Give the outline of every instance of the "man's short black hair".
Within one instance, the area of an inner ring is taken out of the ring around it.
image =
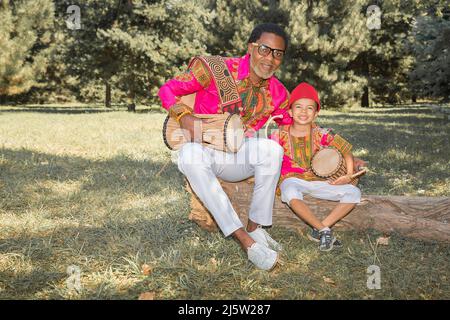
[[[253,29],[253,30],[248,41],[248,43],[252,43],[257,41],[261,37],[262,33],[266,32],[267,33],[272,33],[277,35],[283,38],[285,43],[285,47],[287,50],[288,44],[288,37],[286,33],[283,28],[276,24],[272,23],[263,23],[258,25]]]

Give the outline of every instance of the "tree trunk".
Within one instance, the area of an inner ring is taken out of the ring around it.
[[[131,112],[135,112],[136,110],[135,100],[135,96],[133,92],[130,92],[128,96],[127,103],[127,110]]]
[[[370,106],[369,91],[369,87],[371,83],[370,76],[370,67],[369,63],[368,54],[364,53],[361,62],[362,60],[362,70],[367,80],[367,85],[363,87],[363,93],[361,99],[361,107],[363,108],[367,108]]]
[[[106,80],[105,85],[105,107],[107,108],[111,108],[111,85]]]
[[[361,98],[361,107],[364,108],[368,108],[369,106],[369,90],[368,86],[364,86],[363,90],[363,94]]]
[[[343,230],[353,229],[362,230],[372,228],[388,234],[394,232],[413,238],[450,242],[450,198],[446,197],[417,197],[395,196],[382,196],[368,195],[363,197],[362,202],[346,217],[336,224],[335,228]],[[245,225],[253,191],[253,178],[241,182],[235,183],[220,181],[223,188],[229,197],[240,218]],[[302,231],[308,228],[291,210],[288,206],[282,203],[280,199],[276,196],[273,214],[273,225]],[[192,193],[191,205],[192,209],[189,218],[197,223],[203,228],[210,231],[218,231],[217,226],[209,213],[196,196]],[[335,206],[336,202],[305,197],[305,202],[320,219],[324,219]]]

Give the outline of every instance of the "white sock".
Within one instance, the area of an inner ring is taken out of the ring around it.
[[[330,231],[332,230],[328,227],[324,227],[323,229],[319,230],[319,233],[326,231]]]

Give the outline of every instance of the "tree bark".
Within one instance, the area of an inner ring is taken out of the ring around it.
[[[369,90],[368,86],[364,86],[363,90],[363,94],[361,98],[361,107],[364,108],[368,108],[369,106]]]
[[[336,229],[346,230],[350,229],[363,230],[371,228],[388,234],[396,232],[407,237],[430,240],[450,242],[450,197],[420,197],[363,195],[362,202],[346,217],[335,225]],[[223,188],[229,197],[244,226],[247,222],[247,216],[253,192],[253,178],[241,182],[235,183],[220,181]],[[288,206],[281,202],[280,198],[276,196],[273,214],[273,225],[284,227],[302,232],[309,227],[295,215]],[[196,196],[192,193],[190,218],[203,228],[210,231],[217,231],[218,227],[209,213]],[[336,202],[312,198],[307,196],[304,200],[316,215],[321,219],[325,218],[336,204]]]
[[[360,61],[361,63],[361,67],[362,73],[365,77],[367,81],[367,86],[366,84],[363,88],[363,93],[361,97],[361,106],[362,108],[366,108],[370,107],[369,86],[370,88],[371,83],[370,74],[370,69],[368,53],[366,52],[367,53],[363,53],[363,54]]]
[[[106,80],[105,85],[105,107],[107,108],[111,108],[111,85]]]
[[[127,110],[131,112],[135,112],[136,111],[135,98],[135,94],[132,92],[131,91],[128,95],[127,104]]]

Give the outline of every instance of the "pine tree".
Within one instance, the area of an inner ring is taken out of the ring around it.
[[[181,70],[182,66],[186,67],[190,57],[205,53],[207,33],[206,28],[211,18],[211,13],[196,1],[192,0],[181,1],[177,0],[143,1],[120,0],[122,1],[105,0],[102,6],[93,0],[86,0],[81,10],[83,18],[83,28],[73,33],[74,40],[71,55],[75,58],[72,62],[74,73],[87,80],[98,79],[113,87],[126,92],[128,99],[127,103],[130,110],[134,110],[135,102],[144,99],[153,99],[159,86],[170,77]]]
[[[413,34],[413,40],[411,44],[414,55],[416,59],[414,67],[410,75],[411,86],[416,94],[421,97],[431,97],[437,99],[441,99],[446,102],[450,101],[450,35],[450,10],[437,7],[430,12],[418,17],[414,25]]]
[[[365,96],[367,100],[362,102],[363,107],[369,106],[369,93],[370,95],[370,100],[377,103],[398,103],[407,99],[411,98],[411,91],[408,84],[408,75],[410,71],[414,60],[411,52],[408,48],[408,37],[411,30],[414,17],[420,9],[420,5],[417,1],[391,0],[386,0],[382,1],[373,1],[380,9],[381,17],[380,29],[376,29],[370,30],[370,46],[368,51],[361,56],[360,65],[366,75],[368,80],[368,84],[365,88]]]
[[[314,85],[320,92],[323,105],[333,107],[350,106],[358,103],[362,94],[363,88],[367,84],[367,80],[361,69],[355,68],[355,62],[359,59],[360,55],[369,49],[369,35],[364,14],[362,12],[364,1],[344,1],[336,2],[314,1],[302,2],[283,0],[280,5],[281,9],[288,15],[289,23],[288,32],[291,38],[291,46],[281,78],[291,88],[300,82],[305,81]]]
[[[52,41],[52,32],[54,20],[54,7],[53,2],[49,0],[21,1],[14,1],[4,0],[0,2],[0,76],[0,96],[14,96],[28,91],[33,87],[42,86],[42,80],[48,64],[49,58],[54,48]]]

